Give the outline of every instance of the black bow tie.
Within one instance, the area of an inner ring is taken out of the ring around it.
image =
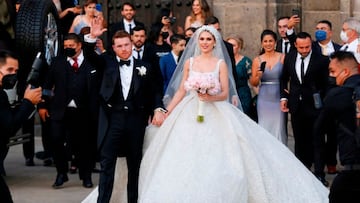
[[[119,65],[121,66],[125,65],[130,66],[130,60],[120,60]]]

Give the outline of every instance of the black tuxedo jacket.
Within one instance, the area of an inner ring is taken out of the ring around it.
[[[24,99],[21,104],[21,105],[14,109],[11,108],[8,99],[8,97],[4,90],[0,88],[0,135],[1,133],[0,140],[0,145],[6,144],[8,143],[2,143],[4,142],[9,138],[7,137],[13,136],[16,132],[21,126],[29,117],[35,109],[34,105],[29,101],[30,100]]]
[[[119,66],[116,58],[112,56],[104,55],[103,54],[105,67],[103,78],[100,90],[100,102],[99,123],[98,144],[98,148],[100,149],[104,140],[108,126],[108,122],[110,113],[117,110],[118,112],[122,108],[131,111],[135,112],[144,119],[144,126],[132,126],[136,128],[146,127],[147,120],[152,113],[154,109],[159,107],[164,108],[162,100],[163,94],[162,88],[156,80],[162,77],[157,75],[160,74],[152,68],[148,63],[133,58],[134,62],[133,72],[131,84],[127,100],[123,99]],[[146,68],[146,73],[142,75],[138,69],[139,68]],[[131,103],[128,109],[127,101],[131,96]],[[118,98],[121,98],[119,102]]]
[[[43,89],[54,90],[54,96],[51,100],[46,102],[39,105],[38,104],[39,108],[46,108],[49,110],[50,116],[52,120],[59,120],[63,119],[65,110],[68,104],[67,97],[67,89],[66,91],[68,80],[67,76],[67,71],[72,71],[72,68],[66,57],[61,55],[55,58],[51,65],[49,69],[48,75],[43,86]],[[89,111],[91,114],[92,119],[97,119],[98,105],[98,94],[100,82],[100,78],[98,74],[97,69],[87,60],[85,55],[85,57],[83,62],[79,68],[85,70],[87,74],[87,91],[88,99],[87,97]]]
[[[119,22],[115,23],[110,27],[108,39],[109,39],[111,43],[111,40],[112,38],[115,33],[120,30],[125,30],[124,28],[125,26],[123,21],[123,17]],[[136,26],[141,26],[145,27],[145,25],[141,22],[135,20],[134,22]]]
[[[282,38],[278,40],[277,39],[276,50],[277,52],[284,53],[282,52],[283,46],[282,48],[283,42],[282,44],[283,40]],[[290,41],[289,39],[289,45],[290,47],[289,52],[290,52],[295,49],[294,41]]]
[[[290,113],[295,113],[298,108],[300,100],[302,100],[304,105],[308,105],[307,112],[310,115],[319,113],[317,109],[315,109],[313,98],[313,93],[319,92],[322,98],[324,97],[328,84],[328,68],[329,62],[328,57],[316,54],[315,52],[312,52],[310,58],[309,65],[304,77],[304,81],[305,82],[301,83],[296,73],[295,66],[298,51],[294,50],[285,56],[283,69],[281,77],[280,89],[281,94],[281,98],[288,98],[288,106]],[[288,90],[288,82],[290,82],[290,86]],[[285,89],[289,91],[289,93],[286,92]]]

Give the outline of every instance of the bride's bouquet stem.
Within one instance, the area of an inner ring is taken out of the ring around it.
[[[197,120],[200,124],[201,123],[204,121],[204,116],[203,111],[204,101],[199,100],[198,107],[198,111]]]

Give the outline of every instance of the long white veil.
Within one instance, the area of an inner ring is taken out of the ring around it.
[[[165,92],[163,101],[166,107],[178,89],[182,79],[183,73],[183,68],[185,63],[189,58],[194,57],[200,55],[200,50],[198,42],[199,35],[204,31],[208,31],[215,37],[216,43],[213,51],[213,55],[218,58],[224,60],[226,64],[228,69],[229,81],[229,96],[228,100],[231,104],[235,100],[239,101],[237,107],[242,111],[240,100],[237,94],[234,78],[232,74],[233,71],[231,70],[232,66],[230,56],[229,58],[228,52],[222,38],[220,33],[212,26],[204,25],[197,29],[197,30],[191,38],[187,44],[174,73]]]

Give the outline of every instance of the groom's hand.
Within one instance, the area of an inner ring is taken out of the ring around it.
[[[166,117],[166,114],[164,112],[156,111],[155,110],[154,115],[152,121],[152,123],[153,125],[160,126],[164,121]]]

